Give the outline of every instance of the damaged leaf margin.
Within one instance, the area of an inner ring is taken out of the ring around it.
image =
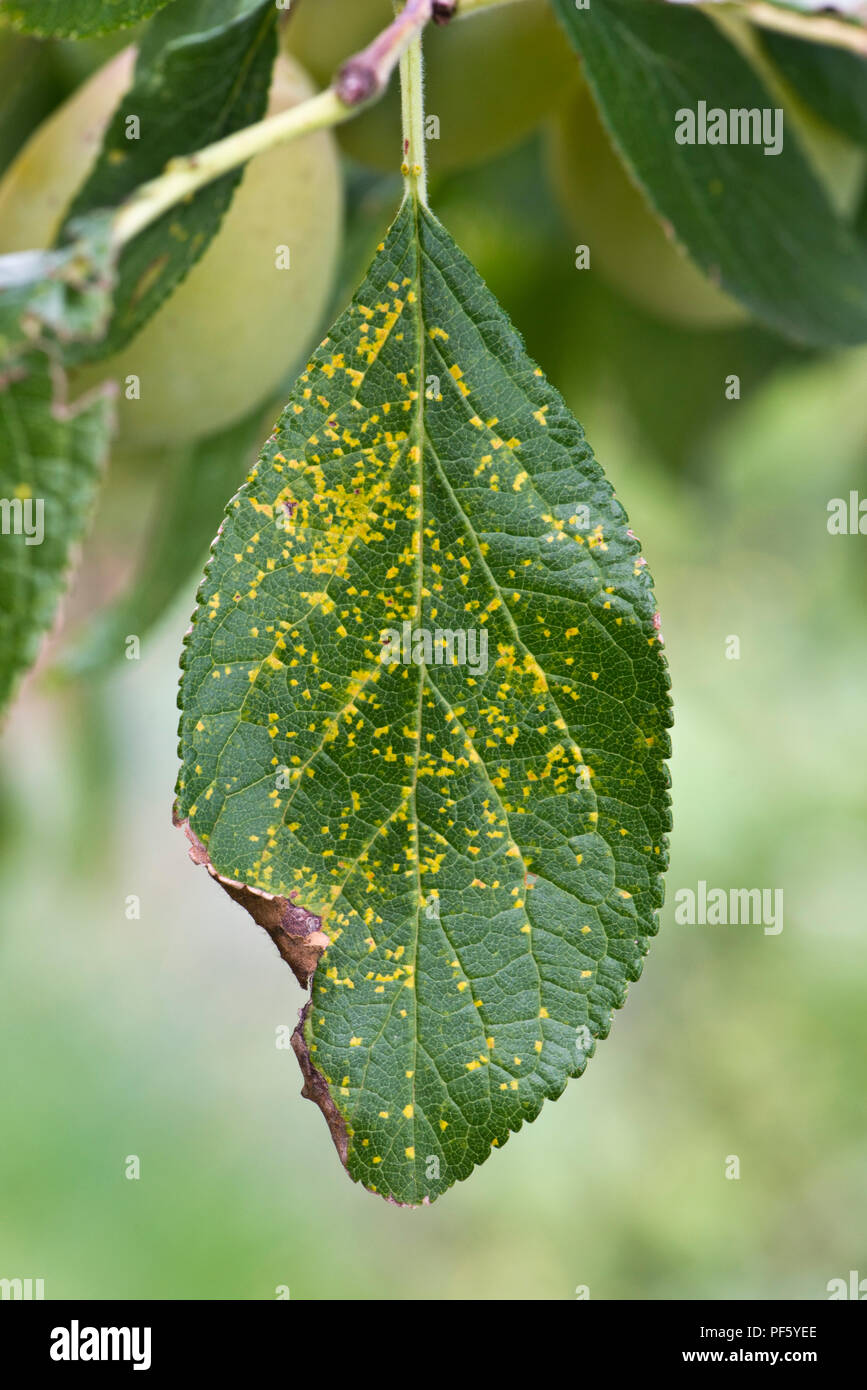
[[[205,867],[233,901],[245,908],[255,922],[265,930],[302,988],[308,989],[320,958],[329,945],[329,938],[321,929],[321,919],[288,898],[277,896],[224,877],[216,871],[205,847],[192,829],[187,819],[179,820],[174,816],[175,825],[183,829],[190,843],[189,857],[194,864]],[[332,1099],[326,1079],[314,1066],[305,1036],[305,1028],[312,1001],[308,1000],[300,1012],[299,1021],[291,1037],[291,1044],[303,1076],[302,1096],[314,1102],[322,1112],[343,1165],[347,1166],[348,1138],[346,1122]]]
[[[190,859],[197,865],[204,865],[210,874],[233,900],[246,909],[255,922],[268,933],[285,962],[289,965],[302,988],[307,989],[319,959],[330,940],[321,930],[321,919],[288,898],[267,893],[250,885],[226,878],[215,869],[204,845],[191,828],[188,820],[175,820],[175,824],[184,830],[190,842]]]
[[[111,236],[113,212],[101,211],[71,222],[66,243],[52,250],[17,252],[0,257],[0,388],[12,379],[20,379],[33,369],[40,355],[60,361],[73,343],[95,343],[106,333],[111,314],[117,255]]]

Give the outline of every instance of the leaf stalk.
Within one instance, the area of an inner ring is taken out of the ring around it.
[[[329,88],[290,110],[268,117],[188,155],[171,160],[162,174],[139,187],[117,210],[112,229],[112,245],[118,251],[175,206],[195,195],[200,189],[253,158],[288,141],[342,123],[382,97],[395,68],[433,16],[435,0],[410,0],[392,22],[368,47],[342,65]]]
[[[423,78],[422,34],[418,32],[401,58],[400,74],[401,80],[403,131],[403,163],[402,167],[407,195],[416,198],[424,207],[428,205],[427,190],[425,124]]]
[[[862,57],[867,57],[867,31],[862,24],[823,12],[807,12],[785,8],[768,0],[749,0],[745,3],[730,4],[727,0],[711,0],[697,7],[711,12],[719,5],[744,18],[756,26],[815,43],[846,49]]]

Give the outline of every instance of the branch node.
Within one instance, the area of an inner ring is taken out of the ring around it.
[[[378,97],[384,92],[401,57],[415,37],[431,19],[434,8],[443,8],[442,0],[407,0],[406,4],[393,20],[366,48],[350,57],[340,68],[332,83],[332,90],[347,107],[359,107]],[[446,7],[454,13],[456,6],[453,0],[446,0]]]
[[[434,23],[441,26],[449,23],[456,15],[458,8],[458,0],[434,0],[433,4],[432,15]]]
[[[363,55],[358,55],[347,60],[338,71],[333,86],[337,96],[348,107],[365,104],[382,91],[382,85],[377,71],[366,62]]]

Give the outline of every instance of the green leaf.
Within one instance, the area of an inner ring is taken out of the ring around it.
[[[708,110],[773,110],[779,104],[739,52],[708,18],[689,9],[639,0],[609,0],[578,12],[570,0],[553,2],[584,63],[585,72],[614,143],[651,204],[695,262],[765,323],[796,342],[821,346],[858,343],[867,339],[867,252],[836,214],[796,143],[784,130],[783,150],[767,157],[761,144],[679,144],[674,140],[678,110],[697,112],[702,101]]]
[[[112,409],[110,401],[102,396],[81,410],[71,411],[56,401],[51,369],[43,357],[24,379],[9,381],[0,393],[0,705],[5,704],[20,673],[34,662],[42,637],[53,621],[73,549],[81,541],[91,511],[108,442]]]
[[[42,44],[39,40],[7,32],[0,34],[0,176],[4,172],[31,133],[59,102],[64,95],[51,45]]]
[[[261,923],[304,982],[324,945],[295,1045],[309,1096],[320,1104],[350,1176],[397,1203],[427,1202],[469,1173],[580,1072],[641,968],[663,894],[668,808],[669,697],[651,583],[628,522],[573,416],[546,380],[480,278],[433,215],[407,199],[353,302],[302,374],[250,480],[231,502],[209,565],[183,660],[181,757],[176,818],[187,825],[194,854]],[[399,659],[383,642],[408,630],[429,636],[425,665]],[[444,662],[436,631],[451,632],[458,663]]]
[[[70,220],[96,208],[116,207],[144,182],[160,174],[171,158],[193,152],[261,118],[266,108],[276,45],[276,9],[271,0],[178,0],[154,19],[141,41],[134,82],[109,125],[96,166],[69,211]],[[125,247],[120,259],[114,314],[110,332],[96,350],[81,350],[80,358],[111,355],[135,335],[189,272],[215,235],[244,171],[236,170],[203,188],[190,202],[172,209]],[[138,117],[141,138],[127,139],[127,117]]]
[[[94,619],[60,662],[56,673],[66,678],[101,673],[124,658],[126,636],[133,634],[142,640],[158,623],[187,583],[192,597],[196,583],[189,582],[197,572],[218,529],[228,494],[235,490],[254,462],[261,436],[264,412],[261,407],[231,428],[179,450],[167,462],[169,476],[165,488],[160,491],[142,561],[128,591],[118,601]]]
[[[167,4],[170,0],[2,0],[0,7],[0,23],[8,23],[25,32],[45,37],[80,37],[97,35],[137,24]]]
[[[761,43],[782,74],[803,100],[822,118],[857,143],[867,144],[867,59],[837,47],[819,44],[762,29],[760,36]]]
[[[74,344],[95,341],[105,333],[111,312],[114,271],[110,214],[97,214],[76,220],[67,227],[68,243],[54,250],[15,253],[0,257],[0,384],[11,375],[19,376],[38,364],[37,351],[58,357],[63,352],[72,352]]]

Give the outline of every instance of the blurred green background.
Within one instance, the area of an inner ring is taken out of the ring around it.
[[[106,677],[55,684],[49,670],[86,618],[122,587],[162,486],[160,471],[114,470],[58,636],[12,711],[0,747],[0,1277],[43,1277],[47,1298],[271,1299],[284,1284],[296,1299],[571,1299],[583,1284],[595,1299],[825,1298],[828,1280],[867,1270],[867,1116],[865,688],[865,537],[828,535],[827,502],[867,488],[867,353],[801,354],[753,325],[699,333],[651,317],[574,262],[574,237],[549,193],[544,142],[537,138],[486,167],[440,179],[433,201],[578,417],[641,537],[656,583],[674,689],[673,834],[667,905],[642,978],[584,1076],[480,1170],[427,1210],[395,1210],[346,1180],[318,1109],[301,1099],[298,1066],[277,1035],[295,1024],[304,996],[265,935],[191,863],[170,815],[176,767],[176,662],[196,591],[195,554],[185,588],[135,661],[121,661]],[[703,879],[713,886],[783,888],[784,930],[675,925],[674,893]],[[395,207],[395,187],[355,175],[346,286]],[[725,377],[740,375],[741,400],[725,400]],[[127,896],[140,897],[140,920],[126,917]],[[124,1176],[129,1155],[140,1157],[140,1179]],[[726,659],[728,637],[740,638],[740,660]],[[740,1179],[725,1178],[730,1155],[740,1158]]]

